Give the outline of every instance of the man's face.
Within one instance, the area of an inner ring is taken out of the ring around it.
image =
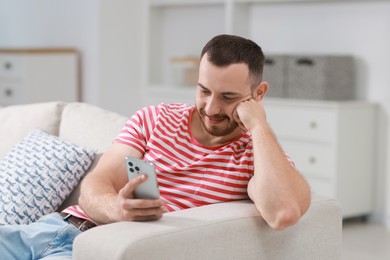
[[[249,71],[247,65],[242,63],[238,64],[233,64],[226,67],[217,67],[207,60],[207,53],[202,58],[200,63],[199,76],[195,104],[203,126],[204,130],[211,135],[216,136],[226,136],[236,131],[241,131],[233,117],[237,105],[242,101],[252,97],[249,78]]]

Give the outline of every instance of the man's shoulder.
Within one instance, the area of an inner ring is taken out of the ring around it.
[[[187,109],[191,107],[193,107],[194,106],[189,104],[183,103],[161,103],[157,106],[160,107],[162,107],[173,110],[178,110]]]
[[[184,103],[162,103],[156,106],[155,107],[158,112],[169,113],[173,113],[175,114],[180,113],[178,114],[184,113],[191,110],[191,109],[195,106]]]
[[[157,120],[162,117],[160,116],[171,118],[171,117],[180,118],[189,116],[194,106],[192,105],[187,104],[183,103],[159,103],[161,104],[157,105],[146,106],[137,111],[133,117],[145,118],[149,118],[149,120]]]

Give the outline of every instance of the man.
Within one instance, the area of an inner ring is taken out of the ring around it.
[[[72,242],[75,236],[81,232],[72,225],[74,219],[88,219],[92,222],[85,229],[101,224],[123,221],[148,221],[160,219],[164,212],[228,201],[250,198],[266,222],[274,229],[283,229],[297,222],[310,206],[310,190],[304,178],[297,172],[289,158],[284,154],[267,122],[262,100],[267,92],[268,84],[262,81],[264,57],[260,47],[252,41],[240,37],[228,35],[219,35],[210,40],[202,50],[196,96],[195,106],[180,104],[164,104],[145,108],[137,112],[126,124],[112,145],[101,158],[98,165],[82,182],[79,206],[74,206],[65,210],[64,220],[57,214],[48,215],[36,223],[23,228],[23,232],[30,232],[35,235],[50,231],[49,238],[39,237],[40,248],[33,251],[44,251],[52,236],[63,229],[68,229],[67,235],[58,239],[63,246],[52,245],[43,257],[56,256],[71,256]],[[147,178],[143,175],[129,181],[127,177],[124,157],[129,156],[137,157],[154,163],[157,171],[161,199],[147,200],[134,198],[133,190]],[[13,226],[0,227],[0,233],[12,239],[13,243],[19,247],[18,253],[7,250],[12,246],[0,245],[0,251],[11,257],[36,245],[29,240],[13,241],[21,229]],[[64,237],[68,239],[64,244]]]

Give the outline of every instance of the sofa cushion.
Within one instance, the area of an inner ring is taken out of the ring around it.
[[[0,135],[1,137],[0,154],[1,159],[9,149],[27,135],[27,133],[36,128],[39,128],[53,135],[58,135],[59,128],[59,124],[64,103],[58,102],[50,102],[46,103],[41,103],[22,105],[17,105],[0,108]]]
[[[112,143],[115,138],[119,133],[126,122],[127,118],[106,110],[84,103],[77,103],[69,103],[64,109],[60,129],[59,136],[64,139],[71,141],[71,142],[84,147],[93,148],[98,150],[98,152],[104,152]]]
[[[76,186],[81,178],[86,172],[90,166],[95,156],[95,151],[83,148],[37,129],[31,132],[9,151],[0,162],[0,224],[26,224],[35,221],[44,215],[56,210]]]

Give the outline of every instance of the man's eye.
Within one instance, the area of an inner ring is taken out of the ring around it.
[[[236,97],[224,96],[223,98],[228,101],[232,101],[236,99]]]

